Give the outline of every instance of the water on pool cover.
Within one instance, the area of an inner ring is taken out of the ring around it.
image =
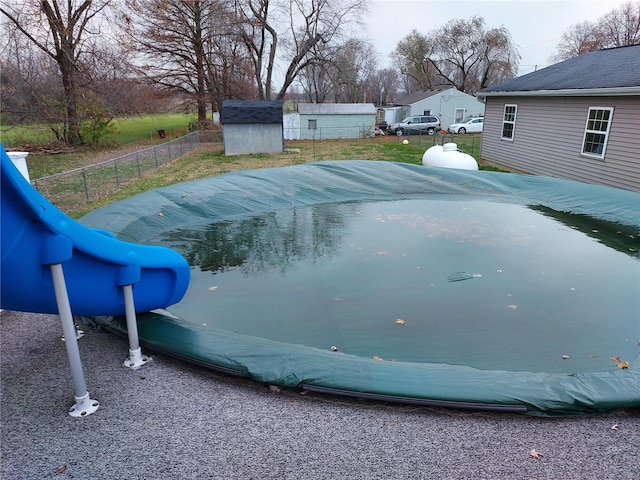
[[[629,245],[627,232],[614,232],[622,237],[621,248],[612,248],[601,241],[571,226],[571,214],[558,221],[546,212],[526,206],[461,198],[457,200],[409,200],[363,203],[326,204],[280,210],[261,215],[215,223],[202,230],[171,232],[169,241],[184,254],[193,266],[191,285],[184,300],[169,310],[195,325],[329,350],[334,345],[340,352],[389,361],[427,362],[469,365],[480,369],[572,373],[617,369],[610,357],[631,360],[637,355],[640,333],[639,264],[637,253]]]

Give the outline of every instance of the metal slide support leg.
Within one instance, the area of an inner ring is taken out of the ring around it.
[[[55,295],[64,336],[66,340],[65,344],[70,364],[74,387],[75,405],[69,409],[69,414],[74,417],[83,417],[95,412],[99,408],[99,403],[95,400],[90,399],[85,380],[77,341],[75,325],[73,321],[62,265],[61,263],[50,265]]]
[[[133,294],[132,285],[123,285],[123,290],[125,306],[126,321],[129,341],[129,357],[124,362],[124,366],[128,367],[132,369],[137,369],[146,364],[152,359],[146,355],[142,355],[139,343],[139,338],[137,324]]]

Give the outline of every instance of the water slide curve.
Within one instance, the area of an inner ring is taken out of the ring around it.
[[[0,146],[1,169],[0,224],[0,307],[9,310],[59,314],[54,291],[50,265],[62,264],[71,308],[74,315],[96,316],[126,314],[122,286],[132,285],[136,312],[143,312],[166,307],[181,300],[189,285],[190,269],[184,258],[176,252],[166,247],[141,245],[120,241],[107,231],[85,227],[62,212],[35,190],[12,163],[4,148]]]

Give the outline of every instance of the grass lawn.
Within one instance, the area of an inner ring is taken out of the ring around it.
[[[117,145],[123,145],[143,140],[153,140],[159,138],[158,130],[164,130],[174,136],[187,133],[190,122],[195,120],[192,115],[178,114],[161,114],[151,115],[145,115],[119,118],[114,120],[113,124],[117,131],[116,141]]]
[[[112,121],[116,134],[105,139],[111,145],[120,146],[139,141],[157,141],[159,137],[158,130],[164,130],[174,136],[182,135],[187,132],[191,121],[195,120],[194,116],[180,113],[166,113],[162,114],[149,114],[117,118]],[[49,145],[55,143],[56,139],[50,128],[46,125],[27,125],[12,127],[8,127],[4,125],[0,128],[0,142],[6,148],[24,148],[28,151],[33,150],[37,151],[41,145]],[[100,150],[103,148],[94,148],[89,150]]]

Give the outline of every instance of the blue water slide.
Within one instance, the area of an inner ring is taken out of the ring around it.
[[[62,264],[72,314],[90,316],[126,314],[122,286],[132,285],[136,312],[142,312],[166,307],[181,300],[187,289],[190,277],[190,269],[184,258],[176,252],[165,247],[134,244],[118,240],[108,232],[83,226],[62,212],[35,190],[16,168],[4,149],[0,146],[1,165],[0,206],[0,308],[10,310],[57,314],[58,310],[50,265]]]

